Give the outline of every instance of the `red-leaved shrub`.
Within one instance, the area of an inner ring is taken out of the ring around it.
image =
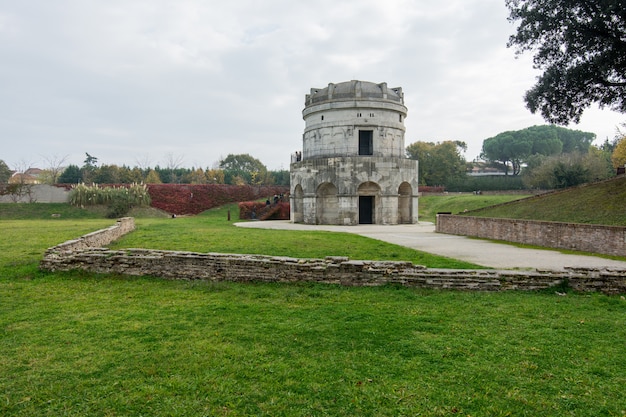
[[[189,214],[197,214],[208,209],[231,203],[268,198],[272,199],[274,195],[284,194],[288,192],[288,187],[282,186],[261,186],[214,184],[148,184],[148,189],[153,207],[158,208],[172,214],[180,215]]]
[[[418,188],[419,193],[420,192],[433,193],[442,193],[445,191],[445,187],[441,186],[428,186],[420,185]]]
[[[239,219],[256,220],[289,220],[290,216],[290,203],[283,201],[276,203],[267,204],[262,202],[249,201],[239,203]]]

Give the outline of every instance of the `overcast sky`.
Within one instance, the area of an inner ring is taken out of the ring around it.
[[[503,0],[231,0],[0,0],[0,158],[12,168],[28,165],[46,168],[46,160],[68,156],[66,162],[82,166],[87,152],[98,159],[98,164],[166,166],[168,161],[179,161],[183,167],[210,167],[229,154],[247,153],[262,161],[269,169],[289,169],[290,154],[302,147],[304,97],[311,88],[357,79],[403,88],[407,110],[405,145],[419,141],[463,140],[469,145],[466,158],[472,161],[480,152],[483,140],[506,130],[515,130],[546,122],[526,109],[522,94],[533,85],[537,72],[532,68],[531,55],[516,59],[514,50],[505,48],[508,38],[514,31]],[[626,115],[594,109],[586,111],[580,124],[569,127],[597,133],[598,143],[615,136],[616,127],[626,120]]]

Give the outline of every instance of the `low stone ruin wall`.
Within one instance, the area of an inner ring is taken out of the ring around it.
[[[513,242],[553,248],[574,250],[620,256],[626,256],[626,227],[540,221],[476,217],[460,215],[437,214],[436,232]]]
[[[41,269],[51,271],[83,270],[96,273],[113,273],[137,276],[155,276],[171,279],[248,282],[310,282],[356,286],[374,286],[392,284],[422,288],[491,291],[510,290],[540,290],[567,284],[577,292],[598,291],[609,294],[626,293],[626,270],[581,268],[569,268],[559,271],[480,270],[432,269],[406,262],[351,260],[345,257],[328,257],[324,259],[304,259],[272,256],[133,249],[111,250],[103,247],[135,227],[131,218],[119,219],[116,225],[48,249],[40,265]]]
[[[599,291],[609,294],[626,293],[626,270],[571,268],[560,271],[479,270],[433,269],[415,265],[408,262],[360,261],[339,257],[329,257],[325,259],[303,259],[254,255],[185,252],[138,249],[112,250],[96,248],[71,252],[58,252],[51,248],[41,263],[41,269],[52,271],[65,271],[79,269],[96,273],[114,273],[138,276],[156,276],[172,279],[248,282],[310,282],[356,286],[374,286],[392,284],[423,288],[489,291],[510,290],[536,290],[557,287],[565,283],[577,291]]]
[[[115,225],[82,236],[76,239],[64,242],[52,248],[48,249],[45,256],[52,252],[62,256],[71,256],[75,253],[92,248],[100,248],[105,246],[116,240],[135,229],[134,217],[125,217],[117,220]]]

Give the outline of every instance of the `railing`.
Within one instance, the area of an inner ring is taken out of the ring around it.
[[[390,157],[395,158],[408,159],[401,149],[385,148],[376,150],[370,155],[363,155],[358,153],[358,149],[349,149],[344,146],[339,147],[327,147],[316,149],[315,156],[307,155],[303,155],[302,151],[297,151],[291,154],[291,163],[300,162],[307,159],[325,158],[334,157],[351,157],[355,156],[362,157]]]

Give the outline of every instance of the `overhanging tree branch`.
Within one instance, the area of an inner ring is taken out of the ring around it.
[[[621,112],[626,112],[626,0],[617,0],[606,2],[583,0],[505,0],[510,12],[509,21],[519,23],[515,34],[510,37],[507,46],[517,48],[516,54],[534,50],[534,66],[544,71],[535,84],[526,94],[525,98],[528,108],[533,112],[540,112],[545,119],[553,123],[565,124],[579,120],[584,110],[594,102]]]

